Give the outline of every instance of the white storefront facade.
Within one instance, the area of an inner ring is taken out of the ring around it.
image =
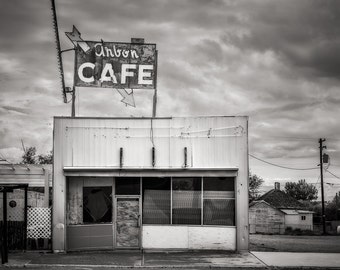
[[[202,249],[239,251],[248,250],[248,117],[208,116],[203,117],[129,118],[81,118],[55,117],[54,122],[53,212],[53,251],[60,252],[75,250],[124,249],[164,249],[195,250]]]

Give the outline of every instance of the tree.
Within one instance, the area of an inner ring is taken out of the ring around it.
[[[262,178],[254,174],[249,173],[249,197],[250,201],[252,201],[259,197],[259,190],[264,181]]]
[[[22,157],[22,162],[20,163],[25,164],[36,164],[36,156],[35,158],[36,152],[36,147],[30,147],[26,148],[24,153]]]
[[[53,154],[51,150],[50,153],[49,153],[45,155],[43,154],[36,155],[36,147],[29,147],[25,149],[25,153],[23,154],[21,164],[52,164],[53,160]]]
[[[318,193],[318,189],[312,184],[308,184],[305,179],[302,179],[297,182],[299,183],[293,182],[287,182],[285,185],[285,192],[289,195],[298,200],[308,201],[315,200],[319,197],[317,195]]]
[[[340,217],[340,211],[337,209],[340,209],[339,203],[340,197],[339,199],[340,193],[339,191],[330,202],[326,203],[325,211],[326,219],[329,220],[338,220]]]
[[[340,220],[340,193],[339,191],[332,200],[328,202],[325,202],[325,212],[326,220],[330,221],[335,220]],[[313,214],[314,219],[317,219],[316,223],[321,223],[322,211],[322,207],[321,202],[314,201],[310,202],[311,201],[307,201],[303,202],[307,209],[314,212],[314,216]]]
[[[53,160],[53,154],[51,150],[50,153],[49,153],[45,155],[42,154],[38,155],[37,160],[38,158],[37,163],[40,164],[52,164]]]

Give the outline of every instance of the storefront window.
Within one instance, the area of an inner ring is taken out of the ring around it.
[[[143,224],[170,224],[170,218],[171,196],[171,178],[154,178],[143,178],[143,184],[142,182],[143,190]]]
[[[172,224],[179,224],[196,225],[194,224],[201,225],[201,178],[179,178],[175,177],[177,178],[173,178],[172,187]]]
[[[112,187],[108,186],[101,187],[83,187],[83,223],[97,223],[112,222]]]
[[[203,180],[203,225],[222,225],[235,226],[235,199],[234,182],[234,178],[220,177],[205,177]]]
[[[140,178],[138,177],[117,177],[115,181],[116,181],[116,195],[140,195]]]

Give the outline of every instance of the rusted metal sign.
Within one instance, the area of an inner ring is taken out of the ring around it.
[[[155,89],[156,69],[156,44],[139,44],[129,43],[107,42],[81,41],[86,43],[87,47],[83,44],[88,49],[84,50],[81,46],[76,46],[75,81],[75,86],[86,87],[96,87],[142,89]]]

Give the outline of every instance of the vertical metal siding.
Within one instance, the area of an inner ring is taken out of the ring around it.
[[[89,167],[119,167],[119,148],[123,147],[123,167],[130,168],[152,168],[152,157],[151,150],[154,144],[156,156],[155,168],[182,168],[184,164],[184,147],[188,148],[188,168],[215,168],[238,167],[238,150],[242,144],[246,145],[246,117],[201,117],[199,118],[143,119],[77,119],[63,118],[55,120],[63,122],[65,129],[66,144],[62,145],[64,156],[64,166]],[[239,134],[240,129],[244,134]],[[243,128],[234,128],[239,126]]]

